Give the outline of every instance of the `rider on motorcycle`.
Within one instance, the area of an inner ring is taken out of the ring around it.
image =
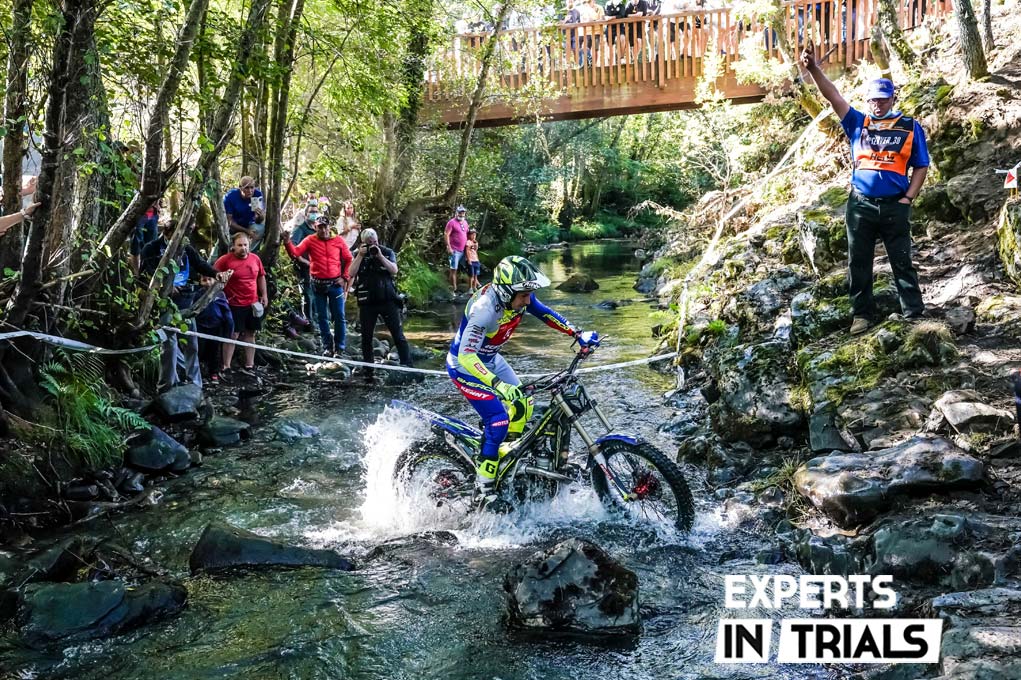
[[[496,477],[499,459],[511,449],[503,440],[519,438],[532,413],[534,402],[520,390],[520,380],[499,353],[527,311],[551,327],[577,340],[582,347],[599,346],[599,337],[595,331],[579,332],[562,316],[539,301],[532,291],[549,286],[551,281],[530,261],[520,256],[507,256],[495,268],[492,282],[479,289],[468,302],[458,331],[451,344],[447,357],[447,371],[453,382],[481,416],[484,426],[482,447],[476,469],[476,499],[483,508],[496,500]]]

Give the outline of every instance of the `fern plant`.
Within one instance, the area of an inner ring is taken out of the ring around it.
[[[52,439],[62,441],[71,455],[81,464],[94,470],[119,461],[128,436],[134,431],[148,428],[149,424],[142,417],[130,410],[115,405],[109,400],[107,388],[102,381],[102,361],[95,357],[88,361],[88,356],[66,354],[65,358],[70,366],[55,362],[47,363],[40,371],[42,388],[51,396],[58,426]]]

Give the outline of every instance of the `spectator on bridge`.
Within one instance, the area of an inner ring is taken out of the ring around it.
[[[624,34],[624,27],[618,22],[606,28],[607,41],[609,48],[609,52],[614,55],[619,60],[626,51],[626,40],[623,38]],[[608,0],[604,10],[606,20],[611,21],[624,18],[627,4],[627,0]]]
[[[642,53],[645,31],[645,21],[636,20],[625,25],[628,38],[628,44],[632,50],[632,55],[631,59],[633,63],[637,64]],[[624,14],[625,18],[640,17],[644,17],[649,15],[649,9],[648,0],[630,0],[625,8]]]
[[[583,57],[581,53],[577,29],[568,27],[567,32],[569,37],[565,45],[568,55],[569,61],[576,61],[580,66]],[[567,13],[562,23],[569,25],[577,24],[581,22],[581,15],[577,5],[583,0],[567,0]]]
[[[818,65],[813,44],[809,43],[801,56],[802,63],[814,79],[821,93],[831,105],[851,143],[853,166],[850,194],[846,206],[849,264],[849,290],[853,316],[850,334],[864,333],[875,320],[876,307],[873,297],[873,271],[876,239],[881,238],[887,252],[904,317],[909,319],[922,318],[925,310],[917,274],[911,260],[912,243],[910,227],[911,205],[921,190],[930,161],[923,129],[917,121],[895,110],[896,95],[893,83],[887,79],[875,79],[868,84],[865,96],[867,114],[852,108]]]
[[[257,250],[265,231],[265,211],[262,192],[256,188],[255,180],[250,176],[241,177],[238,187],[228,192],[225,196],[223,202],[228,222],[228,227],[231,234],[243,233],[247,236],[253,252]]]

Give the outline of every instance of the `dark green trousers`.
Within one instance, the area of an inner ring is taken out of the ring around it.
[[[849,292],[853,315],[874,319],[876,312],[873,292],[873,265],[877,237],[882,239],[889,258],[903,314],[907,316],[918,316],[925,310],[916,272],[911,261],[910,204],[899,203],[897,199],[869,199],[852,190],[847,203],[846,214],[849,266]]]

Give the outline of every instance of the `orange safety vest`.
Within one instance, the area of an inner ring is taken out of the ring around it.
[[[891,119],[873,120],[866,115],[862,128],[854,145],[854,169],[895,172],[906,176],[914,141],[914,119],[902,115]]]

